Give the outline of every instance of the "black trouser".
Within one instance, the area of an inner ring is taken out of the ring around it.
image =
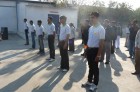
[[[68,47],[65,49],[63,49],[65,42],[66,41],[59,41],[59,46],[61,58],[61,67],[60,65],[61,69],[65,69],[69,70],[69,60],[68,51]]]
[[[27,28],[26,30],[25,28],[25,34],[26,40],[26,44],[29,44],[29,40],[28,33],[29,33]]]
[[[111,41],[111,53],[114,54],[115,50],[115,40],[117,39],[115,39]]]
[[[74,51],[75,49],[74,42],[74,38],[70,39],[69,40],[69,51]]]
[[[95,60],[96,57],[98,52],[98,48],[88,48],[87,51],[87,57],[89,68],[88,81],[88,82],[93,83],[96,85],[98,85],[99,79],[99,73],[98,62],[96,61]],[[93,78],[94,76],[94,80]]]
[[[39,35],[38,38],[39,45],[39,49],[40,53],[45,53],[44,48],[43,35]]]
[[[54,35],[49,35],[48,38],[48,42],[50,53],[50,58],[55,59],[55,49],[54,42],[55,38],[54,40]]]
[[[35,37],[35,32],[31,32],[32,42],[32,47],[34,50],[36,46]]]

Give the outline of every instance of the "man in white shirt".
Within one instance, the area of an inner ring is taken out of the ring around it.
[[[71,31],[69,42],[69,51],[74,52],[75,50],[74,42],[75,36],[75,28],[73,23],[70,23],[70,27]]]
[[[44,36],[44,27],[42,25],[42,21],[40,20],[38,20],[37,24],[38,24],[36,32],[38,37],[39,48],[39,52],[37,54],[45,55],[43,54],[45,54],[44,45],[44,40],[43,42]]]
[[[60,25],[60,30],[59,45],[61,60],[61,62],[60,69],[64,70],[62,71],[65,72],[69,70],[69,63],[68,48],[68,42],[70,35],[71,31],[70,33],[70,26],[67,24],[66,23],[67,18],[65,16],[61,16],[60,19],[61,27]]]
[[[92,92],[97,89],[97,87],[99,80],[99,71],[98,64],[99,60],[101,57],[101,53],[104,45],[105,35],[105,30],[101,24],[99,22],[99,13],[97,12],[92,12],[91,15],[92,26],[89,29],[88,43],[86,44],[88,45],[87,52],[87,57],[89,68],[89,72],[88,79],[87,83],[83,84],[82,83],[82,87],[88,87],[86,86],[90,87],[89,90],[89,91],[93,91]]]
[[[32,20],[30,20],[29,32],[31,33],[32,43],[32,49],[35,49],[36,45],[35,47],[36,44],[35,39],[36,32],[36,28]]]
[[[52,23],[53,19],[52,17],[48,17],[48,23],[47,27],[48,39],[48,44],[50,52],[50,58],[46,60],[53,61],[55,60],[55,48],[54,44],[55,40],[55,26],[53,22]]]
[[[28,30],[28,26],[27,19],[24,19],[24,29],[25,33],[26,43],[23,45],[29,45],[29,41],[28,32],[29,34]]]

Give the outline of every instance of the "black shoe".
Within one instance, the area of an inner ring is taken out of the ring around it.
[[[138,75],[140,73],[135,72],[130,74],[134,75]]]
[[[40,54],[41,52],[40,51],[36,54]]]
[[[130,58],[132,58],[132,56],[127,57]]]
[[[103,60],[99,60],[99,62],[103,62]]]
[[[111,62],[108,61],[104,64],[109,64]]]
[[[26,45],[30,45],[28,44],[23,44]]]
[[[81,54],[81,56],[84,56],[84,54]]]

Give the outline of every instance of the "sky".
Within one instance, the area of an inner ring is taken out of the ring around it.
[[[106,6],[107,6],[110,1],[115,1],[120,3],[125,2],[132,6],[133,9],[136,9],[140,7],[140,0],[98,0],[100,1],[104,1]],[[86,3],[90,5],[91,4],[93,0],[84,0]],[[80,0],[76,0],[78,1]],[[96,1],[97,0],[95,0],[95,1]]]
[[[125,2],[132,6],[132,9],[136,9],[140,7],[140,0],[99,0],[99,1],[104,1],[106,6],[108,5],[109,1],[116,1],[120,3]],[[94,0],[84,0],[84,3],[89,4],[89,5],[92,4],[92,1],[94,1]],[[83,1],[83,0],[77,0],[77,2]],[[69,0],[69,1],[72,1],[72,0]],[[36,2],[37,0],[35,0]],[[51,0],[51,1],[53,1]],[[43,1],[43,0],[42,1]],[[44,0],[45,1],[45,0]],[[47,0],[46,1],[47,1]],[[49,0],[48,0],[49,1]],[[96,1],[96,0],[95,0]]]

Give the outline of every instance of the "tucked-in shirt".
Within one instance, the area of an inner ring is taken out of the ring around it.
[[[71,32],[70,27],[67,23],[66,25],[61,25],[60,28],[60,35],[59,40],[61,41],[66,40],[67,35],[69,34],[69,36]]]
[[[92,26],[89,28],[89,32],[88,43],[87,42],[88,46],[88,47],[92,48],[96,48],[97,47],[98,48],[99,47],[99,43],[101,39],[105,39],[105,30],[103,26],[101,25],[96,26],[98,27]]]
[[[36,28],[34,24],[32,25],[31,26],[30,24],[29,29],[30,34],[31,32],[35,32]]]
[[[136,36],[135,43],[135,47],[136,47],[140,48],[140,30],[139,30]]]
[[[41,25],[42,26],[37,26],[36,32],[38,36],[41,35],[43,35],[44,29],[45,28]]]
[[[47,31],[48,35],[53,35],[53,34],[55,31],[55,26],[52,22],[52,24],[48,24],[47,27]]]
[[[24,30],[27,30],[28,28],[28,23],[27,22],[25,23],[24,21]]]
[[[70,38],[71,39],[75,38],[75,28],[74,27],[70,27],[71,31]]]

